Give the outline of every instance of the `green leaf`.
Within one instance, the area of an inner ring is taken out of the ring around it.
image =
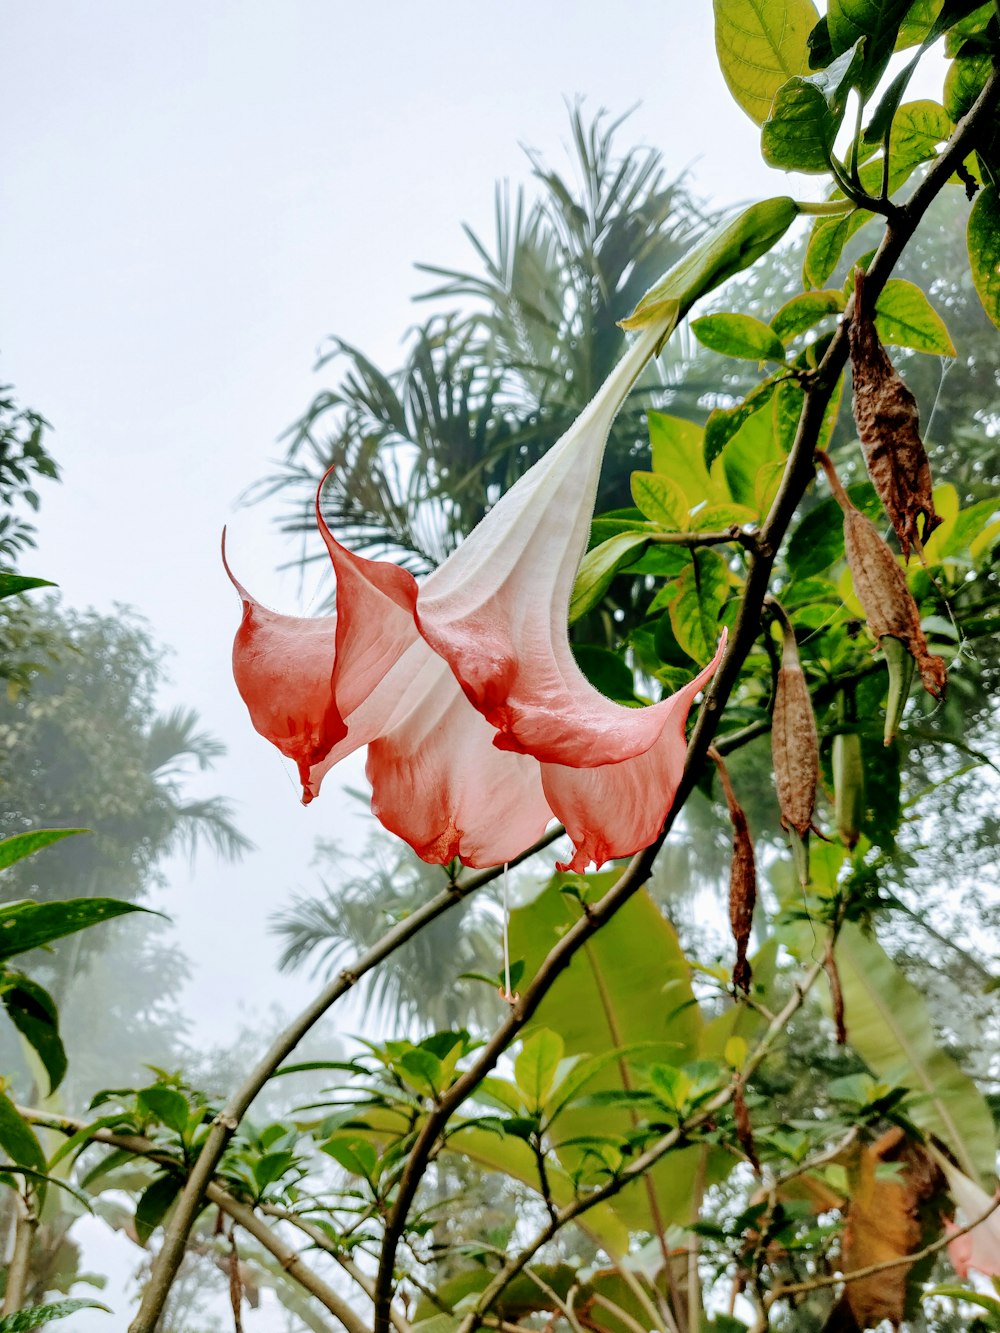
[[[703,345],[721,354],[756,361],[769,359],[780,361],[784,360],[784,348],[781,341],[770,327],[752,316],[733,313],[719,313],[699,318],[691,323],[691,331]]]
[[[43,1327],[47,1323],[64,1318],[83,1309],[95,1309],[110,1313],[108,1307],[94,1300],[78,1298],[72,1298],[67,1300],[26,1308],[0,1319],[0,1333],[28,1333],[32,1330]]]
[[[758,0],[714,0],[716,50],[723,76],[736,102],[756,124],[761,125],[769,114],[774,96],[789,77],[808,72],[808,38],[819,17],[811,0],[784,0],[777,4],[762,3]]]
[[[630,482],[632,496],[637,506],[646,517],[664,530],[673,532],[687,529],[687,504],[683,491],[671,478],[658,472],[640,472],[632,472]]]
[[[373,1145],[363,1138],[356,1136],[336,1135],[321,1146],[322,1150],[337,1161],[348,1172],[371,1181],[375,1175],[377,1166],[377,1154]]]
[[[803,279],[811,287],[822,288],[836,268],[844,247],[855,231],[873,216],[867,210],[857,209],[846,215],[830,217],[818,217],[811,228],[803,264]]]
[[[647,415],[649,430],[653,471],[667,476],[683,491],[688,511],[706,500],[722,502],[729,498],[719,480],[711,478],[703,460],[703,428],[695,423],[663,413],[650,411]]]
[[[846,51],[864,37],[864,58],[860,84],[866,95],[870,95],[879,81],[893,52],[900,24],[913,0],[830,0],[827,12],[827,25],[832,50],[836,55]]]
[[[751,508],[757,513],[761,513],[761,498],[758,483],[762,469],[768,465],[784,466],[785,454],[775,429],[772,412],[758,412],[748,418],[728,445],[722,457],[723,470],[732,496],[739,503]]]
[[[649,541],[649,533],[625,532],[610,538],[586,554],[579,568],[573,590],[569,613],[569,621],[572,625],[601,601],[619,571],[636,559],[639,552]]]
[[[66,837],[89,832],[87,829],[44,829],[18,834],[0,841],[0,869],[4,869],[17,862]]]
[[[632,705],[637,703],[634,679],[631,669],[617,653],[597,645],[579,645],[571,643],[571,649],[577,663],[590,683],[608,698],[624,704]]]
[[[728,572],[724,559],[713,550],[698,550],[693,553],[693,561],[676,581],[674,597],[669,605],[670,622],[679,645],[695,662],[702,664],[710,660],[715,652],[720,631],[719,616],[727,595],[729,585]]]
[[[834,60],[826,69],[789,79],[776,93],[769,117],[762,127],[761,148],[763,158],[772,167],[809,173],[828,172],[835,139],[843,117],[847,96],[863,64],[863,43],[861,39]]]
[[[690,969],[675,932],[645,890],[639,890],[575,956],[540,1005],[528,1030],[547,1027],[563,1036],[566,1055],[589,1055],[648,1043],[648,1060],[680,1064],[697,1057],[702,1020],[691,989]],[[630,1229],[652,1231],[649,1189],[653,1189],[663,1223],[690,1221],[701,1149],[696,1148],[670,1153],[649,1175],[649,1188],[625,1190],[615,1201],[614,1211]],[[527,976],[533,976],[549,950],[579,917],[580,909],[559,891],[566,877],[556,875],[536,900],[510,913],[511,951],[525,958]],[[568,1107],[558,1119],[562,1137],[627,1134],[633,1125],[628,1109]],[[610,1064],[587,1084],[588,1092],[623,1089],[627,1075],[624,1059]],[[605,891],[617,880],[617,871],[586,876],[590,897]],[[569,1170],[581,1163],[581,1150],[568,1147],[561,1155]]]
[[[138,1107],[144,1118],[148,1118],[156,1120],[182,1137],[186,1134],[189,1122],[190,1108],[187,1097],[178,1090],[163,1086],[153,1086],[141,1090],[137,1096]]]
[[[137,1202],[135,1213],[135,1227],[139,1243],[145,1246],[156,1227],[160,1225],[184,1183],[183,1178],[175,1173],[168,1173],[157,1178],[145,1189]]]
[[[865,936],[857,925],[844,925],[836,944],[836,956],[844,997],[847,1027],[850,1044],[876,1076],[922,1094],[910,1104],[909,1115],[920,1128],[943,1139],[964,1171],[976,1181],[993,1180],[997,1139],[989,1107],[974,1083],[935,1042],[933,1025],[922,993],[908,981],[875,940]]]
[[[937,1296],[944,1296],[963,1301],[983,1309],[995,1317],[988,1327],[1000,1330],[1000,1302],[997,1298],[958,1284],[943,1284],[922,1292],[922,1298]]]
[[[978,49],[970,42],[953,61],[946,76],[944,91],[944,106],[952,121],[957,122],[969,111],[981,92],[992,70],[992,59],[988,50]]]
[[[40,587],[52,587],[57,586],[52,582],[42,578],[18,575],[10,572],[0,572],[0,600]]]
[[[931,305],[925,293],[913,283],[899,279],[889,279],[876,303],[875,324],[882,342],[940,356],[955,357],[956,352],[943,320]]]
[[[742,402],[730,408],[717,408],[710,413],[704,429],[704,462],[709,469],[715,461],[720,456],[750,418],[768,404],[777,386],[775,380],[768,380],[751,391]]]
[[[514,1075],[517,1086],[524,1097],[526,1107],[531,1111],[540,1111],[552,1087],[557,1068],[564,1055],[564,1041],[557,1032],[544,1028],[533,1032],[524,1042],[514,1064]]]
[[[4,1093],[0,1091],[0,1148],[14,1165],[25,1166],[43,1175],[47,1168],[45,1154],[37,1137],[32,1128],[20,1114],[14,1104]],[[37,1187],[40,1206],[44,1198],[44,1184]]]
[[[43,903],[24,901],[0,907],[0,961],[42,946],[77,931],[130,912],[144,912],[148,910],[119,900],[100,898],[83,898]]]
[[[996,186],[992,185],[980,190],[973,205],[968,222],[967,240],[971,271],[975,287],[987,315],[996,326],[1000,327],[1000,195]]]
[[[898,110],[893,120],[890,142],[890,163],[893,170],[893,184],[904,169],[914,167],[937,156],[938,145],[950,138],[952,127],[946,111],[940,104],[928,99],[924,99],[903,104]]]
[[[844,556],[843,513],[834,497],[827,497],[807,512],[793,531],[787,547],[786,560],[796,581],[810,577],[827,569]],[[848,494],[855,506],[875,522],[881,513],[881,505],[877,495],[870,483],[866,481],[848,487]]]
[[[842,313],[846,305],[846,299],[842,291],[837,288],[803,292],[792,298],[779,309],[771,320],[771,327],[783,344],[788,344],[795,338],[813,327],[825,317]]]
[[[9,974],[4,978],[0,973],[0,981],[4,982],[0,997],[10,1019],[39,1057],[50,1080],[49,1096],[53,1093],[64,1077],[67,1063],[65,1053],[58,1029],[58,1015],[54,1001],[45,989],[23,974]]]

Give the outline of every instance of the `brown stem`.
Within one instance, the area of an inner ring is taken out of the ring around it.
[[[18,1193],[13,1251],[7,1273],[5,1294],[1,1313],[5,1316],[14,1314],[22,1308],[26,1299],[30,1275],[31,1247],[38,1224],[38,1218],[31,1203]]]

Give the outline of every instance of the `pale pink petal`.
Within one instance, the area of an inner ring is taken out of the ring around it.
[[[584,678],[571,653],[567,629],[568,609],[576,573],[587,542],[604,450],[611,424],[633,381],[654,351],[664,328],[644,329],[572,428],[503,496],[449,559],[422,584],[417,599],[417,619],[421,634],[450,665],[472,703],[498,731],[496,746],[533,755],[543,762],[586,768],[631,758],[651,748],[665,726],[660,708],[630,709],[605,698]]]
[[[970,1268],[990,1277],[1000,1276],[1000,1207],[995,1207],[984,1220],[963,1236],[949,1243],[949,1254],[956,1246],[957,1253],[956,1272],[965,1277]],[[985,1215],[996,1200],[940,1153],[934,1155],[948,1182],[949,1192],[961,1211],[963,1224],[968,1224]]]
[[[692,701],[718,667],[727,641],[723,634],[714,660],[683,688],[661,704],[642,711],[659,715],[662,730],[649,750],[623,762],[587,769],[542,763],[542,786],[553,812],[564,825],[576,848],[570,861],[557,868],[584,872],[592,860],[598,868],[607,860],[631,855],[655,841],[672,806],[683,769],[686,754],[685,723]]]
[[[446,663],[422,642],[408,652],[384,683],[387,689],[395,684],[398,703],[389,724],[368,747],[367,773],[373,789],[372,809],[384,826],[406,840],[425,861],[444,864],[458,856],[467,866],[488,867],[512,860],[540,837],[553,816],[543,794],[539,764],[529,757],[498,750],[493,745],[494,730],[469,704]]]
[[[949,1259],[956,1273],[960,1278],[965,1279],[969,1276],[970,1263],[973,1255],[973,1244],[969,1233],[964,1233],[957,1236],[947,1244],[947,1248]],[[951,1233],[957,1232],[961,1229],[953,1222],[946,1218],[944,1225],[946,1232]]]
[[[280,615],[261,605],[234,576],[225,558],[225,533],[223,537],[223,563],[243,603],[243,616],[234,640],[233,669],[237,687],[247,706],[255,729],[296,763],[305,788],[310,770],[348,730],[335,700],[331,682],[335,649],[335,620],[331,617],[311,619]]]

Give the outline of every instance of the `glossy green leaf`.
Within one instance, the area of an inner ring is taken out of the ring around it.
[[[950,137],[952,126],[945,110],[940,104],[928,99],[924,99],[903,104],[897,111],[893,121],[890,142],[890,162],[897,176],[906,167],[913,167],[936,157],[939,146]]]
[[[772,412],[755,413],[745,421],[728,445],[722,457],[722,467],[731,493],[735,501],[760,513],[758,481],[762,468],[768,465],[783,465],[786,457],[780,440],[776,434]]]
[[[784,348],[781,341],[770,327],[753,316],[724,312],[703,317],[693,321],[690,326],[692,332],[704,346],[721,354],[748,360],[784,360]]]
[[[607,697],[621,703],[632,704],[636,702],[634,677],[630,668],[620,655],[598,645],[578,645],[570,643],[574,658],[588,681]]]
[[[827,26],[832,49],[838,55],[854,46],[860,39],[864,39],[864,59],[860,85],[868,95],[873,91],[886,67],[893,52],[900,24],[913,0],[830,0],[827,11]]]
[[[67,1063],[65,1051],[59,1034],[57,1009],[50,995],[42,986],[22,974],[0,974],[0,997],[10,1019],[38,1056],[50,1081],[49,1096],[58,1086],[64,1077]]]
[[[618,572],[637,558],[639,552],[649,541],[649,533],[624,532],[612,537],[587,553],[581,563],[574,586],[569,611],[569,622],[573,623],[597,605],[604,596]]]
[[[710,504],[698,509],[696,513],[690,516],[690,526],[692,531],[700,533],[725,530],[733,526],[742,527],[753,524],[756,518],[755,512],[749,507],[732,503],[726,504]]]
[[[969,111],[984,87],[992,69],[992,60],[988,51],[969,44],[956,56],[946,75],[943,100],[946,111],[953,121],[957,122]]]
[[[712,549],[694,551],[692,561],[676,581],[673,597],[669,604],[670,622],[678,643],[687,655],[700,665],[710,660],[715,653],[720,633],[720,612],[728,594],[729,576],[724,559]]]
[[[43,578],[24,576],[0,570],[0,600],[40,587],[55,587],[54,583]]]
[[[164,1086],[154,1086],[140,1090],[137,1097],[138,1108],[143,1117],[156,1120],[183,1137],[187,1132],[191,1108],[186,1096],[178,1090]]]
[[[148,910],[115,899],[85,898],[44,903],[18,902],[0,908],[0,961],[49,943],[54,940],[127,913]]]
[[[108,1307],[94,1300],[79,1298],[72,1298],[64,1300],[26,1308],[4,1317],[0,1318],[0,1333],[28,1333],[32,1330],[41,1328],[47,1323],[62,1319],[83,1309],[95,1309],[110,1313]]]
[[[724,79],[738,105],[759,125],[768,117],[776,91],[792,76],[808,72],[808,37],[818,20],[818,14],[811,0],[784,0],[779,4],[763,4],[756,0],[714,0],[716,50]]]
[[[924,292],[913,283],[899,279],[889,279],[877,301],[875,323],[883,344],[910,348],[914,350],[946,357],[955,357],[956,351],[943,320],[930,303]]]
[[[370,1180],[374,1177],[377,1165],[377,1152],[371,1143],[357,1135],[337,1135],[322,1145],[322,1150],[330,1156],[349,1173]]]
[[[669,477],[682,491],[689,510],[707,500],[721,502],[729,498],[720,479],[711,477],[703,459],[703,427],[692,422],[664,413],[650,411],[647,415],[652,457],[652,470]]]
[[[710,468],[751,417],[766,407],[777,386],[775,380],[768,380],[751,391],[742,402],[730,408],[717,408],[710,413],[704,429],[703,455],[706,466]]]
[[[778,310],[771,320],[771,327],[783,344],[787,344],[798,336],[812,328],[823,319],[831,315],[838,315],[843,312],[846,302],[843,292],[837,288],[803,292],[793,297]]]
[[[989,1107],[971,1079],[936,1043],[933,1026],[923,995],[905,977],[875,940],[864,935],[859,927],[848,923],[842,930],[835,949],[844,997],[849,1043],[876,1076],[918,1092],[907,1113],[920,1128],[941,1138],[955,1156],[962,1170],[981,1183],[993,1177],[996,1151],[996,1133]]]
[[[42,1175],[46,1172],[47,1166],[45,1154],[33,1129],[23,1118],[12,1101],[0,1090],[0,1148],[12,1164],[26,1167]],[[36,1187],[40,1203],[44,1200],[45,1189],[44,1182],[39,1182]]]
[[[73,835],[89,832],[85,829],[42,829],[18,834],[0,841],[0,869],[4,869],[54,843]]]
[[[533,1032],[524,1042],[514,1062],[514,1075],[517,1086],[524,1098],[526,1106],[531,1110],[540,1110],[544,1104],[553,1083],[558,1066],[564,1055],[564,1042],[557,1032],[544,1028]]]
[[[846,215],[816,218],[810,231],[803,263],[803,279],[809,286],[822,289],[836,268],[844,247],[855,231],[873,216],[865,210],[857,209]]]
[[[968,222],[967,241],[973,282],[987,315],[996,326],[1000,327],[1000,193],[994,184],[981,190],[975,199]]]
[[[769,117],[762,126],[761,151],[765,162],[778,169],[821,174],[830,170],[830,158],[845,109],[847,97],[863,63],[862,42],[859,40],[824,69],[789,79],[776,93]]]
[[[144,1190],[136,1204],[135,1217],[135,1228],[140,1244],[145,1245],[154,1231],[162,1222],[167,1212],[174,1202],[184,1182],[180,1174],[168,1173],[157,1178]]]
[[[635,503],[645,517],[665,531],[681,531],[687,529],[687,503],[683,490],[668,476],[658,472],[633,472],[630,479],[631,491]]]

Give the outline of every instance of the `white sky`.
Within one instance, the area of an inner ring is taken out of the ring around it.
[[[240,608],[217,559],[220,528],[228,521],[233,565],[256,595],[286,611],[309,612],[294,577],[273,573],[292,553],[271,528],[279,504],[238,510],[235,499],[282,453],[276,439],[324,384],[312,371],[315,350],[327,333],[342,334],[387,367],[396,365],[401,337],[420,314],[408,300],[423,285],[412,261],[461,264],[470,258],[460,221],[491,237],[494,180],[528,178],[520,141],[542,149],[553,164],[565,167],[566,99],[579,94],[617,114],[641,102],[620,142],[661,147],[669,173],[692,167],[696,190],[720,205],[788,190],[788,181],[760,164],[756,127],[733,105],[715,64],[709,0],[596,0],[344,4],[331,0],[15,0],[5,6],[3,196],[0,202],[0,377],[55,425],[50,446],[63,469],[63,485],[44,487],[39,552],[24,567],[58,581],[71,606],[131,604],[173,652],[163,705],[190,704],[230,750],[204,787],[231,797],[260,851],[234,869],[202,856],[193,876],[178,863],[163,901],[196,968],[186,999],[201,1041],[219,1042],[276,1000],[291,1010],[307,994],[304,979],[278,977],[267,918],[295,886],[307,887],[312,838],[358,832],[333,781],[308,811],[297,805],[295,784],[279,755],[253,733],[229,675],[229,652]],[[257,1316],[248,1331],[280,1327]],[[344,778],[357,785],[361,764],[352,764]]]

